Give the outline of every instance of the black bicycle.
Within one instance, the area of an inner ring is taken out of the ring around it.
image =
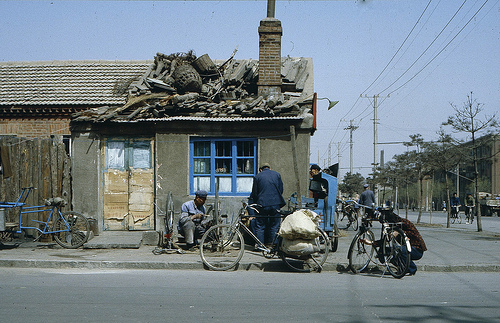
[[[339,206],[340,212],[338,213],[342,213],[341,218],[339,215],[339,226],[338,224],[339,229],[347,230],[350,226],[354,231],[357,231],[359,226],[357,209],[356,208],[356,202],[352,200],[345,201],[341,200],[336,201],[341,204]]]
[[[370,272],[372,268],[368,268],[371,262],[377,266],[380,265],[384,268],[382,275],[387,271],[395,278],[402,278],[407,274],[410,261],[410,255],[411,247],[404,231],[399,227],[400,223],[391,223],[385,220],[385,212],[392,212],[392,210],[378,209],[375,213],[374,217],[368,218],[366,214],[361,218],[361,225],[358,232],[353,239],[348,252],[349,266],[350,270],[354,273]],[[373,220],[377,220],[382,224],[381,231],[381,235],[378,246],[375,245],[375,236],[371,229]]]

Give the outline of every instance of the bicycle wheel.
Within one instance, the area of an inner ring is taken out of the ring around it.
[[[410,262],[410,251],[406,244],[406,237],[404,233],[399,227],[394,227],[389,229],[387,233],[384,237],[384,242],[382,246],[382,251],[384,256],[385,264],[387,267],[387,269],[392,276],[396,278],[402,278],[407,273]]]
[[[320,272],[324,263],[325,263],[329,253],[330,247],[330,240],[325,232],[320,228],[320,236],[314,239],[313,247],[316,251],[314,253],[306,255],[298,256],[291,255],[284,252],[280,250],[280,257],[285,263],[288,267],[295,271],[300,272],[309,272],[316,271]]]
[[[457,216],[457,221],[455,221],[459,224],[461,224],[462,221],[460,213],[458,213]]]
[[[358,273],[362,272],[367,269],[373,255],[374,251],[373,245],[367,245],[361,242],[360,239],[365,239],[373,242],[375,239],[374,235],[372,231],[369,230],[365,232],[358,232],[355,236],[351,243],[348,253],[349,265],[350,270],[354,273]]]
[[[242,234],[239,231],[237,227],[233,227],[227,223],[213,226],[206,231],[201,240],[200,245],[200,255],[203,262],[209,269],[220,271],[228,270],[236,266],[242,258],[244,251],[244,242]]]
[[[165,225],[165,229],[167,234],[169,234],[173,233],[174,229],[174,206],[172,194],[173,193],[169,192],[166,203]]]
[[[53,235],[56,242],[61,246],[65,248],[69,248],[73,249],[82,246],[88,240],[90,233],[90,224],[85,216],[76,212],[71,211],[62,213],[62,219],[59,215],[55,222],[54,227],[54,231],[58,231]]]
[[[359,224],[356,212],[354,212],[349,216],[351,217],[350,220],[352,220],[351,223],[351,225],[354,231],[357,231],[359,227]]]

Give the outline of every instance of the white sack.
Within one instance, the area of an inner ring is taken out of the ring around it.
[[[287,254],[297,256],[309,255],[315,252],[319,252],[319,247],[315,244],[315,239],[305,240],[304,239],[290,240],[284,238],[281,245],[281,250]]]
[[[320,218],[316,213],[306,209],[301,209],[289,215],[284,219],[278,232],[281,237],[291,240],[299,239],[303,239],[307,240],[317,238],[320,234],[317,228],[317,224]]]

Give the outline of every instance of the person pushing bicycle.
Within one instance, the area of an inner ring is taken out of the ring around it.
[[[409,275],[416,275],[417,267],[413,260],[418,260],[422,258],[423,254],[427,249],[426,245],[421,235],[413,223],[407,219],[401,217],[392,211],[392,207],[391,209],[382,211],[381,219],[390,223],[401,223],[401,229],[403,230],[410,242],[411,247],[410,256],[410,264],[408,268]],[[362,242],[368,245],[372,245],[378,249],[382,244],[382,240],[370,241],[366,239],[361,239]],[[404,252],[403,255],[407,255]],[[405,246],[403,248],[407,249]]]

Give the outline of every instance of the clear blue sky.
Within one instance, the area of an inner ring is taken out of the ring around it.
[[[311,161],[324,165],[337,162],[340,148],[342,174],[349,168],[349,132],[345,129],[351,119],[358,128],[353,134],[354,147],[353,170],[367,176],[373,157],[373,114],[372,101],[359,95],[380,95],[378,114],[378,141],[382,143],[408,141],[411,134],[421,133],[427,140],[434,139],[441,123],[453,112],[450,103],[462,106],[471,90],[483,107],[485,116],[500,111],[500,0],[479,1],[421,0],[321,1],[276,1],[276,18],[280,19],[283,27],[282,56],[313,57],[315,90],[320,96],[341,102],[328,112],[326,101],[319,101],[318,129],[311,141]],[[0,47],[0,61],[81,60],[136,60],[153,59],[157,51],[167,54],[192,50],[198,55],[208,53],[212,59],[227,59],[238,46],[237,59],[258,58],[258,24],[266,15],[267,1],[0,1],[1,22]],[[385,151],[385,161],[406,149],[400,144],[383,144],[378,148]]]

